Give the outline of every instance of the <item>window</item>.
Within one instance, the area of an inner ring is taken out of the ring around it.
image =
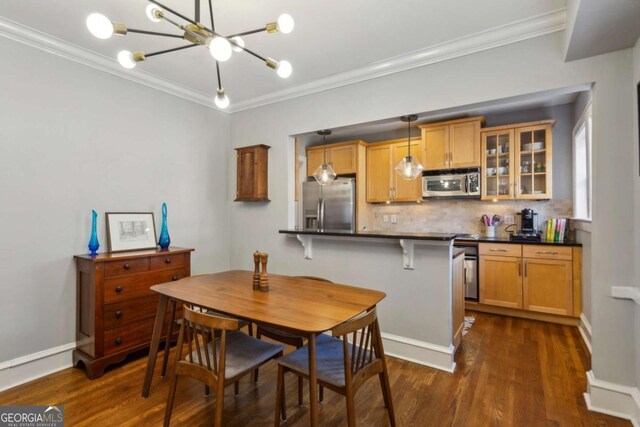
[[[591,220],[591,195],[592,183],[591,150],[592,146],[591,135],[592,118],[591,105],[589,104],[573,130],[573,167],[574,175],[573,179],[574,201],[574,219]]]

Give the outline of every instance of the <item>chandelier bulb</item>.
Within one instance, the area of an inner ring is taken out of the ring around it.
[[[163,12],[161,8],[154,4],[149,4],[146,8],[145,13],[146,11],[146,13],[147,18],[153,22],[161,22],[162,20]]]
[[[291,15],[284,13],[279,16],[277,20],[277,25],[278,31],[284,34],[288,34],[292,32],[294,28],[294,20]]]
[[[217,36],[211,39],[210,39],[208,43],[211,55],[218,61],[223,62],[227,61],[231,57],[232,53],[232,48],[231,44],[226,38]]]
[[[132,52],[125,50],[118,52],[117,59],[121,66],[127,69],[132,69],[136,67],[137,62],[143,61],[145,60],[145,56],[143,52]]]
[[[221,88],[217,90],[217,94],[214,100],[215,103],[218,108],[222,109],[226,109],[229,105],[230,101],[226,94],[223,88]]]
[[[280,60],[276,68],[276,72],[280,78],[288,78],[292,73],[292,67],[291,65],[288,61],[284,60]]]
[[[237,36],[235,36],[230,39],[231,43],[232,49],[235,52],[242,52],[245,45],[244,41],[241,37]]]
[[[87,17],[86,21],[86,25],[91,34],[100,39],[108,39],[113,36],[114,32],[114,25],[106,16],[99,13],[92,13]]]

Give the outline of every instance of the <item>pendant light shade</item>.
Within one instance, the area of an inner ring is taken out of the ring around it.
[[[417,115],[409,115],[400,117],[402,121],[407,123],[407,133],[408,149],[407,156],[402,159],[395,168],[396,171],[403,180],[413,180],[422,174],[423,167],[416,157],[411,156],[410,126],[411,121],[412,122],[418,119]]]
[[[316,132],[323,137],[323,164],[321,165],[314,171],[313,176],[319,184],[323,186],[331,184],[337,175],[330,164],[327,164],[326,159],[326,143],[325,145],[326,135],[331,135],[331,130],[321,130]]]

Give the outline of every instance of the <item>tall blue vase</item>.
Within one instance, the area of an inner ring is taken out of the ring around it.
[[[170,237],[168,232],[167,223],[167,208],[166,203],[163,202],[162,207],[162,225],[159,239],[158,244],[161,249],[167,249],[170,244]]]
[[[90,251],[90,255],[94,256],[97,255],[97,251],[100,246],[97,235],[97,214],[95,210],[92,210],[92,230],[90,239],[88,247]]]

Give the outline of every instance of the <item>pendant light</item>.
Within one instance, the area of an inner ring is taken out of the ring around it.
[[[418,119],[418,115],[407,115],[401,117],[401,121],[402,121],[407,123],[407,131],[408,151],[407,156],[402,159],[395,168],[396,171],[403,180],[414,180],[422,173],[423,167],[417,159],[411,155],[410,127],[410,123]]]
[[[317,134],[323,136],[323,163],[317,168],[313,174],[313,176],[321,186],[327,185],[331,184],[336,177],[337,176],[332,167],[326,161],[326,136],[331,134],[333,131],[325,129],[317,131]]]

